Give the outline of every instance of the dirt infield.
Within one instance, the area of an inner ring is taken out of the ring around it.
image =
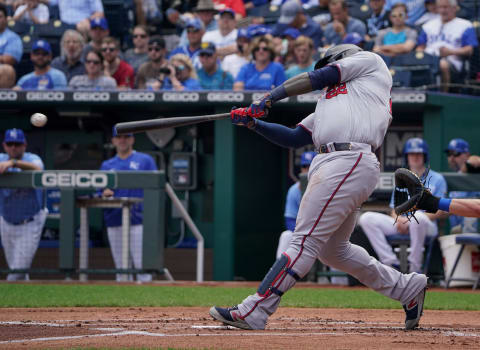
[[[395,349],[480,349],[480,312],[440,311],[426,311],[419,330],[407,332],[403,330],[404,313],[400,310],[307,309],[281,308],[271,318],[265,331],[246,331],[224,326],[212,320],[208,314],[208,308],[100,308],[0,309],[0,349],[33,349],[81,347],[107,347],[111,348],[134,347],[163,347],[211,349]]]

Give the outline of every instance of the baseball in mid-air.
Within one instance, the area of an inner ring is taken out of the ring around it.
[[[41,113],[35,113],[31,116],[30,120],[33,125],[37,127],[43,127],[47,122],[47,116]]]

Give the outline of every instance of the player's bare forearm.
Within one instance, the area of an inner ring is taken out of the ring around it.
[[[449,211],[450,214],[463,216],[468,217],[480,217],[480,200],[476,199],[453,199],[450,204]]]
[[[42,170],[42,168],[33,163],[24,161],[22,160],[18,160],[15,165],[16,167],[21,169],[24,170],[34,170],[38,171]]]
[[[385,49],[388,49],[388,52],[392,54],[401,54],[410,52],[415,46],[415,43],[412,41],[406,41],[405,43],[388,45],[384,46]]]

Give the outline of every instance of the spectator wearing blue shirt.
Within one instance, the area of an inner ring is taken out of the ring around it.
[[[19,6],[14,13],[13,20],[23,22],[29,24],[43,24],[48,23],[49,19],[49,11],[48,7],[44,4],[39,4],[39,0],[26,0],[24,4]]]
[[[332,20],[325,28],[325,32],[324,32],[326,44],[330,45],[334,44],[336,45],[342,43],[345,36],[349,33],[355,32],[359,34],[363,37],[366,35],[366,25],[360,20],[349,16],[348,11],[348,6],[346,0],[331,0],[329,4],[329,9],[331,14]]]
[[[67,80],[64,73],[54,68],[51,68],[52,54],[51,48],[48,42],[44,40],[38,40],[33,43],[30,57],[34,67],[34,71],[23,76],[19,80],[15,89],[34,90],[62,89],[67,87]]]
[[[213,43],[205,42],[201,44],[201,48],[199,52],[199,56],[201,64],[201,68],[197,70],[198,79],[202,89],[209,90],[231,90],[233,86],[233,78],[231,74],[223,70],[219,65],[217,61],[218,59],[215,46]]]
[[[370,8],[372,11],[371,17],[367,19],[367,35],[371,38],[375,38],[379,30],[384,29],[391,26],[389,15],[390,14],[386,7],[386,4],[385,0],[370,0],[369,3]]]
[[[9,269],[29,269],[37,249],[48,211],[45,209],[42,190],[37,190],[30,188],[1,188],[0,193],[0,231],[1,239]],[[19,172],[26,170],[42,171],[44,167],[42,160],[35,154],[26,152],[27,144],[25,136],[21,129],[10,129],[5,132],[3,144],[5,153],[0,153],[0,176],[8,172],[12,176]],[[22,273],[10,273],[6,278],[10,281],[21,280],[29,280],[28,274]]]
[[[286,79],[284,70],[282,65],[273,61],[275,56],[274,49],[271,40],[267,37],[257,37],[252,43],[252,53],[254,61],[246,64],[241,69],[235,80],[234,86],[234,90],[238,91],[245,90],[270,90],[282,84]]]
[[[293,48],[295,58],[297,63],[286,70],[285,74],[287,80],[297,75],[305,72],[309,72],[314,70],[313,54],[314,47],[312,39],[305,36],[300,36],[294,41]]]
[[[16,33],[7,28],[7,9],[4,4],[0,4],[0,64],[7,64],[12,66],[20,61],[23,53],[23,47],[21,39]]]
[[[288,27],[296,28],[300,33],[300,34],[311,38],[314,42],[315,48],[323,46],[323,32],[321,26],[305,13],[303,8],[299,2],[295,0],[289,0],[283,4],[281,8],[281,15],[278,20],[278,22],[274,29],[272,34],[275,36],[281,36]]]
[[[113,128],[112,143],[116,151],[116,155],[102,163],[100,170],[113,171],[150,171],[157,170],[157,166],[151,156],[134,150],[133,147],[135,140],[133,134],[117,135],[115,127]],[[138,269],[142,269],[143,237],[143,202],[133,204],[130,213],[129,255],[132,257],[134,268]],[[116,208],[114,209],[104,209],[104,218],[111,250],[115,265],[117,269],[122,268],[122,223],[122,209]],[[112,190],[107,188],[102,193],[102,197],[120,197],[143,198],[143,190],[139,189],[123,189],[121,188]],[[137,274],[137,281],[146,282],[153,280],[151,274]],[[121,276],[117,274],[117,280],[121,280]]]
[[[203,22],[198,18],[194,18],[188,20],[186,24],[186,30],[187,34],[188,44],[183,46],[179,46],[170,52],[169,57],[178,54],[184,54],[190,57],[195,68],[198,69],[200,68],[200,61],[198,55],[203,36],[205,32],[205,28]]]
[[[168,68],[170,70],[170,74],[164,79],[162,87],[163,90],[169,90],[182,91],[197,90],[202,89],[197,79],[197,75],[194,67],[190,59],[187,55],[181,54],[176,54],[170,58]]]
[[[101,0],[83,0],[79,1],[65,0],[50,0],[49,5],[53,6],[57,5],[59,9],[60,18],[62,22],[69,24],[76,25],[76,29],[86,35],[90,27],[90,21],[91,19],[104,17],[104,9]]]
[[[442,87],[442,91],[448,92],[449,88],[448,83],[462,83],[465,75],[464,64],[467,59],[472,55],[474,47],[478,47],[478,42],[475,31],[471,22],[465,19],[456,17],[457,5],[456,0],[437,0],[436,5],[437,11],[440,16],[424,24],[417,41],[417,51],[424,51],[429,54],[440,57],[440,67]]]
[[[104,18],[95,18],[90,21],[90,26],[89,35],[91,41],[84,46],[82,53],[82,61],[84,61],[87,54],[92,50],[101,51],[103,39],[109,36],[109,29],[107,20]]]

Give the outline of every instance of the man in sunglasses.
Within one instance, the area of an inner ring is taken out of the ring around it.
[[[168,63],[166,56],[165,40],[160,35],[156,35],[151,37],[148,43],[148,56],[149,60],[145,63],[141,65],[137,72],[135,85],[139,89],[159,90],[161,87],[161,83],[169,70],[166,68]]]
[[[201,44],[201,48],[199,51],[199,56],[201,64],[201,68],[197,70],[198,79],[202,89],[211,90],[231,90],[233,87],[233,76],[221,68],[217,62],[218,57],[216,53],[216,48],[214,44],[206,42]]]
[[[101,49],[102,55],[104,59],[104,72],[105,76],[114,78],[117,83],[117,88],[122,90],[129,89],[134,87],[135,77],[134,69],[125,61],[119,58],[120,48],[120,43],[116,38],[110,37],[103,38]]]
[[[9,269],[26,269],[30,267],[38,246],[48,210],[44,206],[43,191],[30,188],[1,188],[0,193],[0,229],[1,239]],[[10,129],[5,132],[3,144],[5,153],[0,153],[0,175],[7,173],[11,174],[26,170],[43,170],[44,166],[40,157],[35,154],[26,152],[27,144],[25,136],[21,129]],[[28,280],[29,276],[25,273],[10,273],[7,277],[8,281],[23,280]]]
[[[39,39],[33,43],[30,57],[34,67],[34,71],[23,76],[19,80],[15,89],[20,90],[20,89],[29,90],[40,90],[59,89],[66,88],[67,84],[67,80],[64,73],[56,69],[51,67],[52,55],[52,51],[50,45],[47,41]]]
[[[199,69],[201,66],[200,61],[198,56],[203,35],[205,34],[205,27],[202,21],[198,18],[191,18],[186,23],[186,29],[187,33],[188,45],[180,46],[174,49],[170,52],[169,57],[171,57],[177,54],[184,54],[190,57],[196,69]]]
[[[135,72],[137,72],[139,67],[144,63],[148,61],[148,48],[149,36],[147,27],[143,25],[137,25],[133,30],[133,41],[134,47],[127,50],[124,54],[124,58],[127,63],[131,65]]]

